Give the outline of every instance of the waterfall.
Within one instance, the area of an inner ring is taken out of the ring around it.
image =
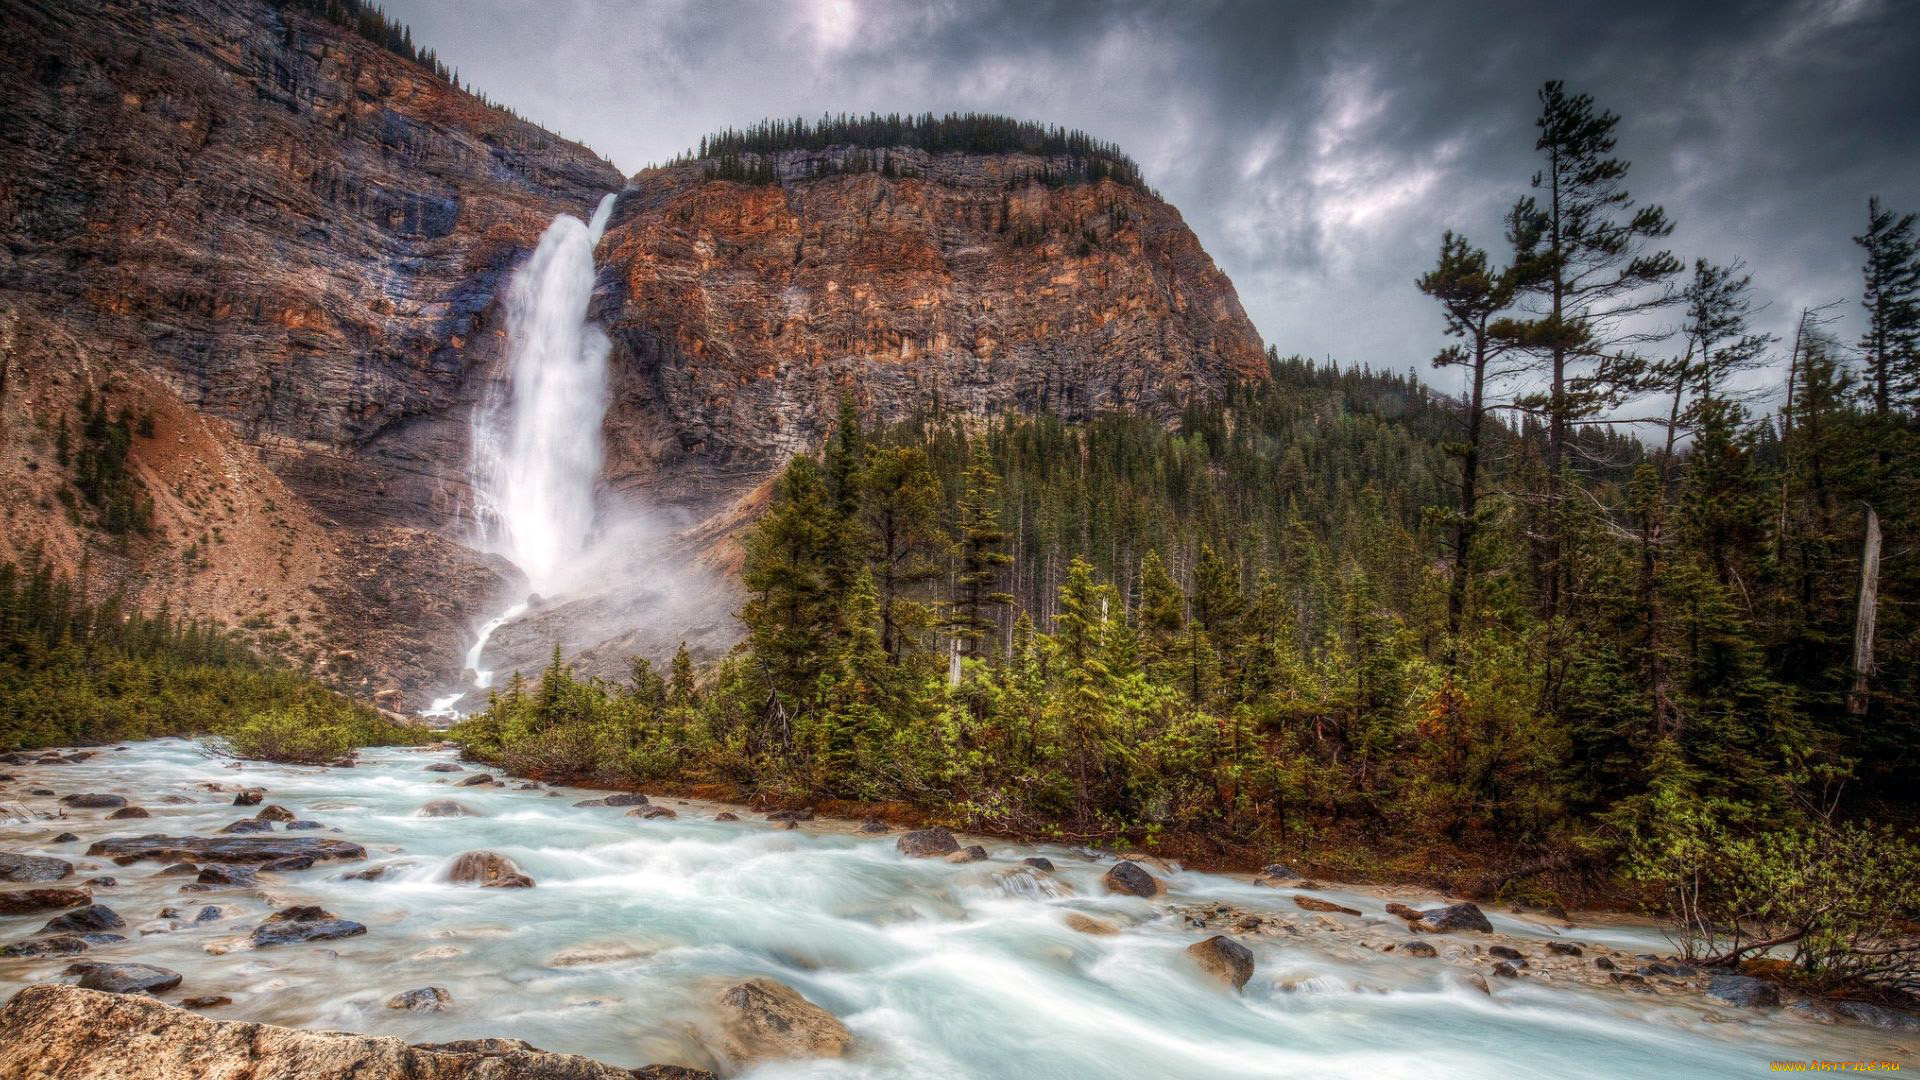
[[[473,416],[471,475],[475,498],[476,546],[506,556],[523,572],[534,595],[564,592],[593,535],[596,518],[596,488],[602,464],[602,423],[608,403],[607,370],[609,339],[586,319],[595,279],[594,250],[610,218],[618,194],[609,193],[600,201],[588,224],[568,214],[557,215],[541,237],[529,261],[513,274],[507,294],[509,353],[507,386],[491,393]],[[493,672],[482,667],[484,647],[494,631],[527,610],[530,598],[522,595],[480,626],[464,666],[475,674],[473,689],[490,687]],[[466,689],[435,700],[428,715],[453,715]]]

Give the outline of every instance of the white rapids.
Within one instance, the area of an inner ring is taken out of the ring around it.
[[[413,1042],[500,1036],[631,1067],[658,1062],[731,1070],[711,1049],[712,1001],[733,982],[760,975],[783,981],[843,1019],[856,1038],[846,1059],[763,1065],[745,1074],[759,1080],[799,1078],[1388,1077],[1744,1077],[1767,1071],[1767,1061],[1911,1057],[1912,1036],[1814,1025],[1782,1011],[1738,1011],[1691,993],[1631,994],[1549,977],[1545,966],[1518,979],[1494,979],[1492,997],[1463,985],[1469,965],[1364,948],[1367,919],[1338,916],[1339,932],[1294,908],[1291,890],[1258,887],[1239,877],[1171,869],[1163,901],[1104,894],[1097,880],[1111,860],[1069,847],[987,841],[989,861],[959,865],[901,857],[892,836],[862,836],[844,823],[813,822],[791,831],[761,820],[712,821],[717,805],[662,798],[679,820],[638,820],[618,809],[574,807],[588,792],[452,786],[466,774],[425,772],[448,752],[369,750],[352,770],[248,765],[235,771],[186,740],[160,740],[67,766],[19,770],[62,791],[117,792],[152,811],[151,821],[112,822],[99,810],[7,826],[3,847],[73,859],[77,879],[110,873],[119,883],[95,895],[127,919],[129,942],[95,947],[85,959],[160,964],[186,976],[169,1000],[222,993],[234,1000],[209,1016],[396,1035]],[[251,811],[200,785],[263,785],[268,799],[367,847],[369,862],[262,876],[261,887],[186,894],[152,862],[120,867],[79,855],[92,840],[119,834],[206,835]],[[1168,909],[1205,903],[1276,913],[1300,926],[1298,935],[1245,935],[1258,967],[1242,995],[1205,980],[1182,950],[1207,934]],[[311,902],[369,927],[360,938],[252,951],[245,936],[272,907]],[[455,854],[483,847],[509,856],[538,883],[526,890],[455,888],[440,879]],[[1655,926],[1584,917],[1565,938],[1631,952],[1670,951]],[[391,994],[428,984],[449,989],[455,1004],[444,1014],[414,1014],[384,1007]],[[59,976],[72,959],[0,960],[0,991]],[[1496,928],[1537,954],[1556,931],[1531,919],[1489,911]],[[455,798],[484,816],[422,819],[415,810],[432,798]],[[1381,918],[1381,896],[1334,887],[1316,893]],[[1077,911],[1125,928],[1104,938],[1075,933],[1064,920]],[[342,870],[395,860],[405,867],[379,881],[342,880]],[[0,917],[0,943],[26,937],[48,917]],[[1054,876],[1028,874],[1019,860],[1040,853],[1058,865]],[[189,921],[203,903],[221,907],[223,918],[201,926]],[[1468,934],[1426,938],[1443,949],[1471,947]],[[166,904],[186,912],[178,926],[156,918]],[[1403,890],[1393,895],[1417,905],[1438,899]],[[52,843],[66,829],[80,841]]]

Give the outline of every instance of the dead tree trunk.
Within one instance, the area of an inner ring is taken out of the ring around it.
[[[1877,609],[1877,590],[1881,552],[1881,532],[1876,512],[1869,507],[1866,515],[1860,591],[1854,641],[1854,681],[1847,708],[1851,715],[1864,716],[1868,711],[1870,678],[1873,667],[1874,632]]]

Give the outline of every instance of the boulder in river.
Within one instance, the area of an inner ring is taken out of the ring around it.
[[[42,882],[60,880],[72,874],[74,868],[70,862],[58,858],[14,852],[0,852],[0,881],[11,882]]]
[[[851,1047],[852,1035],[841,1021],[788,986],[767,978],[755,978],[734,986],[723,993],[719,1001],[723,1052],[737,1063],[745,1064],[768,1060],[840,1057]]]
[[[296,820],[296,815],[288,809],[277,804],[270,804],[263,807],[255,816],[256,820],[268,822],[287,822]]]
[[[0,916],[31,914],[47,911],[83,906],[92,903],[92,894],[88,889],[71,887],[41,887],[22,890],[0,892]]]
[[[182,862],[169,865],[157,872],[156,876],[187,876],[196,875],[199,871],[199,867],[191,862]]]
[[[1414,940],[1400,946],[1400,951],[1407,955],[1425,958],[1432,958],[1437,956],[1437,949],[1430,943],[1424,941]]]
[[[1524,964],[1525,960],[1524,954],[1512,947],[1503,945],[1493,945],[1488,948],[1487,953],[1496,958]]]
[[[1518,971],[1515,965],[1505,960],[1494,962],[1491,970],[1494,975],[1499,977],[1510,978],[1518,977]]]
[[[441,987],[427,986],[404,991],[389,998],[386,1003],[386,1008],[414,1012],[442,1012],[453,1004],[453,998],[449,991]]]
[[[106,944],[125,940],[124,936],[111,934],[60,934],[56,935],[36,937],[12,943],[0,949],[0,957],[19,958],[33,958],[76,955],[86,951],[94,944]]]
[[[454,884],[470,884],[493,888],[517,888],[532,887],[535,883],[509,859],[492,851],[479,850],[458,855],[448,869],[445,879]]]
[[[107,815],[106,820],[117,820],[142,819],[151,817],[150,811],[138,806],[125,806]]]
[[[466,771],[460,765],[448,762],[435,762],[424,767],[424,771],[439,773],[454,773]]]
[[[317,831],[326,827],[323,823],[311,820],[297,819],[285,823],[284,830],[289,831]]]
[[[1661,961],[1658,961],[1635,968],[1637,974],[1644,976],[1677,977],[1691,977],[1700,973],[1696,969],[1686,964]]]
[[[872,835],[884,834],[889,831],[887,824],[878,818],[870,816],[862,820],[857,828],[860,833]]]
[[[723,811],[715,815],[714,820],[717,822],[736,822],[740,820],[738,816],[731,812]]]
[[[1580,957],[1584,955],[1582,947],[1576,944],[1564,942],[1550,941],[1545,946],[1550,953],[1561,956]]]
[[[63,832],[52,839],[51,843],[69,843],[78,841],[80,838],[77,834],[70,832]],[[0,854],[0,858],[4,858],[4,854]]]
[[[1253,973],[1255,966],[1253,955],[1243,944],[1221,935],[1215,935],[1187,947],[1187,953],[1194,958],[1203,971],[1231,985],[1237,991],[1243,988]]]
[[[626,816],[647,819],[676,819],[678,814],[674,811],[665,807],[655,806],[636,806],[628,811]]]
[[[463,778],[456,786],[493,786],[496,782],[490,774],[480,773]]]
[[[1105,920],[1077,912],[1069,912],[1064,920],[1067,927],[1077,932],[1094,936],[1112,936],[1120,933],[1120,928]]]
[[[900,836],[896,842],[897,851],[907,856],[921,858],[942,857],[960,850],[960,846],[950,831],[944,828],[937,827],[927,829],[911,831]]]
[[[122,928],[126,922],[115,912],[105,905],[93,904],[86,907],[70,911],[51,920],[40,930],[41,934],[92,934]]]
[[[288,907],[271,915],[252,932],[251,939],[256,948],[323,940],[331,940],[366,934],[367,929],[364,925],[338,917],[316,905]]]
[[[967,863],[986,860],[989,856],[985,848],[980,845],[971,845],[948,854],[945,860],[951,863]]]
[[[235,835],[269,833],[273,831],[273,822],[249,818],[236,820],[216,831],[223,835]]]
[[[1730,1005],[1745,1008],[1776,1006],[1781,1002],[1779,987],[1767,980],[1728,973],[1714,975],[1706,988],[1708,995]]]
[[[84,989],[116,994],[130,994],[139,993],[158,994],[179,986],[182,981],[181,974],[169,969],[138,963],[104,963],[83,962],[70,965],[64,974],[81,976],[76,984]]]
[[[815,814],[811,808],[803,809],[791,809],[775,811],[766,815],[766,820],[776,822],[790,822],[811,821]]]
[[[0,1042],[0,1076],[57,1076],[78,1080],[182,1080],[212,1076],[246,1076],[251,1080],[452,1080],[483,1077],[492,1080],[634,1080],[635,1076],[667,1078],[676,1074],[619,1068],[575,1055],[543,1052],[517,1040],[489,1039],[411,1047],[394,1037],[293,1029],[209,1018],[142,996],[112,995],[61,984],[26,986],[0,1009],[0,1028],[10,1035]],[[689,1071],[675,1080],[711,1079],[711,1074]],[[216,999],[194,999],[195,1008],[222,1003]]]
[[[87,855],[131,862],[143,861],[177,862],[182,860],[221,863],[264,863],[293,854],[312,854],[317,861],[365,859],[367,850],[360,845],[332,838],[276,836],[180,837],[151,835],[134,838],[118,837],[96,842],[88,848]]]
[[[1414,926],[1423,932],[1440,933],[1460,931],[1475,931],[1491,933],[1493,928],[1481,910],[1475,904],[1463,902],[1423,912],[1421,918]]]
[[[70,807],[86,809],[113,809],[125,807],[129,804],[124,797],[112,794],[84,793],[75,793],[62,797],[60,801]]]
[[[1295,895],[1292,900],[1301,909],[1314,912],[1337,913],[1352,915],[1361,915],[1360,911],[1331,902],[1317,897],[1306,895]]]
[[[1388,902],[1385,906],[1385,912],[1410,922],[1418,921],[1423,917],[1423,913],[1403,903],[1397,902]]]
[[[211,865],[201,869],[195,880],[198,884],[249,888],[258,885],[255,867],[240,865]]]
[[[479,816],[476,811],[455,799],[436,799],[423,804],[416,812],[417,816],[431,818],[466,817]]]
[[[296,872],[310,869],[315,863],[314,857],[309,854],[297,854],[282,857],[260,865],[260,870],[272,872]]]
[[[232,805],[239,806],[255,806],[261,804],[266,790],[259,788],[249,788],[241,791],[235,796]]]
[[[1161,895],[1164,891],[1164,884],[1135,862],[1124,860],[1115,864],[1101,879],[1108,892],[1151,898]]]
[[[202,1009],[230,1005],[234,1002],[231,997],[224,995],[209,995],[187,998],[182,1000],[178,1003],[182,1008],[193,1009]]]

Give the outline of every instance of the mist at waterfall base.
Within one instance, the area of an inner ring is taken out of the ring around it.
[[[502,629],[519,619],[539,616],[539,648],[519,650],[512,667],[530,666],[556,644],[568,652],[608,641],[645,622],[678,627],[718,614],[703,609],[715,593],[689,560],[670,558],[673,527],[643,507],[616,497],[600,483],[604,458],[603,422],[609,403],[609,339],[588,317],[596,279],[594,253],[619,197],[611,192],[601,200],[588,223],[566,213],[555,216],[526,263],[513,274],[506,295],[509,346],[506,379],[495,383],[473,415],[470,433],[474,547],[508,559],[523,577],[476,628],[463,664],[469,685],[434,700],[426,715],[450,718],[477,706],[497,679],[489,649]]]
[[[1156,868],[1170,892],[1159,902],[1107,893],[1098,881],[1113,859],[1061,844],[1023,845],[983,838],[991,858],[963,865],[901,856],[893,835],[863,836],[846,822],[715,821],[716,805],[656,797],[678,820],[639,820],[618,808],[574,806],[589,790],[519,790],[509,784],[457,788],[425,765],[454,760],[451,751],[366,750],[352,770],[227,763],[185,740],[157,740],[59,769],[58,783],[73,791],[118,792],[151,810],[151,821],[122,822],[90,810],[14,826],[7,847],[61,855],[119,882],[95,897],[127,919],[126,942],[95,946],[84,960],[159,964],[186,978],[165,1000],[216,994],[233,998],[209,1017],[398,1036],[412,1043],[501,1036],[630,1067],[655,1062],[716,1067],[716,1002],[728,987],[755,976],[783,981],[845,1021],[856,1041],[845,1059],[765,1064],[746,1073],[755,1080],[953,1078],[1541,1077],[1740,1077],[1766,1072],[1769,1059],[1910,1058],[1914,1035],[1818,1025],[1783,1010],[1736,1010],[1694,993],[1636,994],[1527,973],[1481,992],[1463,981],[1478,964],[1369,950],[1360,939],[1398,926],[1377,895],[1332,886],[1312,893],[1369,914],[1325,917],[1349,929],[1334,932],[1291,903],[1296,890],[1260,887],[1239,876]],[[261,873],[261,885],[185,895],[157,861],[118,867],[75,854],[107,835],[207,835],[251,812],[202,784],[264,786],[268,800],[368,848],[367,861]],[[1242,994],[1210,981],[1183,950],[1220,929],[1195,929],[1168,906],[1230,904],[1297,922],[1299,934],[1238,934],[1257,965]],[[1538,958],[1553,939],[1663,955],[1673,948],[1652,924],[1580,915],[1571,931],[1488,907],[1495,929]],[[369,928],[358,938],[254,950],[246,937],[272,909],[311,903]],[[462,888],[444,880],[454,856],[481,848],[507,855],[537,882],[531,889]],[[29,982],[59,978],[73,957],[0,958],[0,997]],[[392,994],[431,984],[451,992],[449,1011],[419,1014],[385,1007]],[[0,942],[21,939],[47,918],[0,915]],[[479,816],[422,817],[422,804],[451,796]],[[1119,932],[1094,937],[1067,926],[1074,913],[1107,921]],[[1442,951],[1471,948],[1477,934],[1428,936]],[[1425,907],[1440,897],[1402,888],[1391,897]],[[349,880],[344,873],[389,864],[379,880]],[[1053,860],[1051,876],[1022,865],[1030,854]],[[203,903],[223,909],[218,921],[191,922]],[[174,923],[156,914],[167,905],[186,912]]]

